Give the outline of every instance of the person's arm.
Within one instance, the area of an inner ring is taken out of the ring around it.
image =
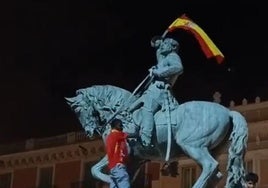
[[[106,152],[109,159],[114,153],[115,146],[115,142],[113,136],[114,135],[108,135],[107,139],[106,140]]]

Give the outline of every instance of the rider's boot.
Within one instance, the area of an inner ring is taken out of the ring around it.
[[[154,147],[154,145],[152,143],[152,136],[154,125],[154,116],[152,112],[144,108],[141,108],[141,111],[142,121],[140,134],[141,138],[141,142],[144,147],[149,148]]]

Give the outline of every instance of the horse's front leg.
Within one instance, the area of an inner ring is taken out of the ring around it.
[[[102,173],[102,169],[106,166],[108,165],[108,159],[106,154],[100,161],[93,166],[92,166],[91,170],[92,176],[104,182],[109,183],[112,181],[112,180],[109,175]]]

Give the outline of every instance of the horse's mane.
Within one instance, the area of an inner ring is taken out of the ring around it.
[[[126,90],[115,86],[109,85],[94,85],[90,87],[77,90],[76,93],[78,95],[82,94],[84,96],[89,97],[93,97],[98,101],[95,101],[104,106],[108,106],[112,108],[116,109],[122,105],[126,100],[130,98],[131,94],[130,92]]]

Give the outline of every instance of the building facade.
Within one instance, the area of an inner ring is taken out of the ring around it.
[[[66,134],[48,138],[36,139],[30,139],[24,142],[0,146],[0,188],[100,188],[108,186],[96,180],[91,176],[90,169],[92,165],[102,158],[105,154],[103,143],[100,138],[90,139],[82,132],[73,132]],[[267,176],[268,172],[268,101],[261,102],[257,97],[254,103],[249,103],[244,99],[241,105],[235,105],[232,101],[229,108],[241,112],[246,118],[248,122],[249,133],[248,148],[245,158],[245,163],[247,171],[253,171],[259,175],[259,179],[258,188],[268,188],[268,180]],[[198,177],[201,170],[195,162],[184,156],[178,157],[178,165],[175,163],[173,169],[175,174],[166,174],[161,170],[164,164],[156,161],[152,161],[141,166],[140,170],[135,172],[137,176],[137,181],[135,181],[133,187],[156,188],[188,188],[192,186]],[[225,170],[228,156],[225,148],[223,148],[215,154],[220,164],[219,168],[223,174],[223,178],[217,186],[219,188],[223,188],[226,176]]]

